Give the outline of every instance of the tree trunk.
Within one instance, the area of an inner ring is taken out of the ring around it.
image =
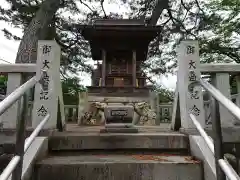
[[[163,10],[168,8],[168,0],[157,0],[157,2],[155,8],[153,9],[151,18],[149,22],[150,25],[156,25],[159,18]]]
[[[37,46],[38,40],[45,40],[48,36],[49,30],[49,26],[52,22],[52,20],[57,10],[59,9],[61,0],[45,0],[42,4],[39,10],[37,11],[36,15],[31,21],[27,28],[25,29],[24,34],[19,46],[18,51],[15,62],[18,63],[36,63],[37,55]]]

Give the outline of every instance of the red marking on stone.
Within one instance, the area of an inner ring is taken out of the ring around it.
[[[161,161],[168,162],[172,162],[174,161],[167,160],[159,156],[155,155],[132,155],[133,158],[139,160],[148,160]]]
[[[184,159],[189,162],[196,163],[200,163],[200,161],[195,159],[193,158],[195,157],[189,156],[187,157],[184,158]]]

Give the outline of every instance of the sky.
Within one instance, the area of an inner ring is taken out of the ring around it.
[[[4,37],[4,33],[0,30],[0,63],[4,64],[8,62],[11,63],[15,63],[15,60],[19,44],[19,41],[9,40]],[[168,74],[167,75],[163,75],[159,76],[153,78],[158,84],[163,86],[165,88],[172,90],[174,90],[176,85],[176,75]],[[111,12],[113,12],[117,11],[123,13],[126,11],[126,7],[121,6],[116,4],[104,4],[105,10],[107,14]],[[1,29],[5,28],[9,30],[14,34],[19,35],[17,36],[22,37],[22,31],[23,30],[12,27],[11,24],[6,23],[2,21],[0,21],[0,25]],[[85,73],[79,73],[80,79],[82,79],[81,83],[86,86],[91,85],[91,80],[89,75]],[[8,5],[6,1],[5,0],[1,0],[1,6],[4,7],[8,7]]]

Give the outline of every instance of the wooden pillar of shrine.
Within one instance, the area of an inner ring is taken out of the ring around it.
[[[133,50],[132,65],[132,82],[134,83],[132,83],[134,88],[135,86],[136,88],[136,50]]]
[[[103,48],[102,51],[102,73],[101,86],[105,87],[103,86],[105,86],[106,72],[106,52]]]

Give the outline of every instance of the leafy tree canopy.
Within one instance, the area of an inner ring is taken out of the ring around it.
[[[173,102],[174,98],[174,92],[167,89],[161,88],[157,91],[159,98],[159,103],[166,103]]]
[[[48,38],[56,40],[62,48],[62,73],[68,72],[75,73],[79,71],[92,72],[92,66],[88,63],[91,57],[89,45],[83,38],[80,32],[74,28],[74,24],[87,24],[96,18],[137,18],[144,19],[146,23],[162,25],[163,29],[160,36],[155,38],[149,45],[148,60],[144,66],[146,72],[151,73],[162,73],[171,72],[176,65],[176,48],[180,41],[184,39],[197,39],[200,43],[200,53],[202,62],[240,62],[240,44],[239,40],[240,28],[239,14],[240,10],[240,5],[238,0],[182,0],[157,0],[155,1],[143,0],[62,0],[58,9],[49,25]],[[28,26],[38,10],[42,7],[43,0],[5,0],[10,4],[9,8],[4,8],[0,6],[0,20],[8,22],[14,26],[25,30]],[[105,7],[116,4],[126,8],[126,13],[121,13],[114,10],[107,12]],[[2,29],[7,38],[12,38],[16,40],[22,39],[7,29]]]
[[[0,93],[1,95],[5,95],[6,94],[7,86],[7,76],[1,75],[0,76]]]
[[[74,105],[78,104],[79,100],[79,92],[80,92],[86,91],[86,88],[81,85],[80,86],[79,79],[77,78],[68,78],[63,80],[62,81],[62,86],[63,96],[64,104],[69,105]]]

